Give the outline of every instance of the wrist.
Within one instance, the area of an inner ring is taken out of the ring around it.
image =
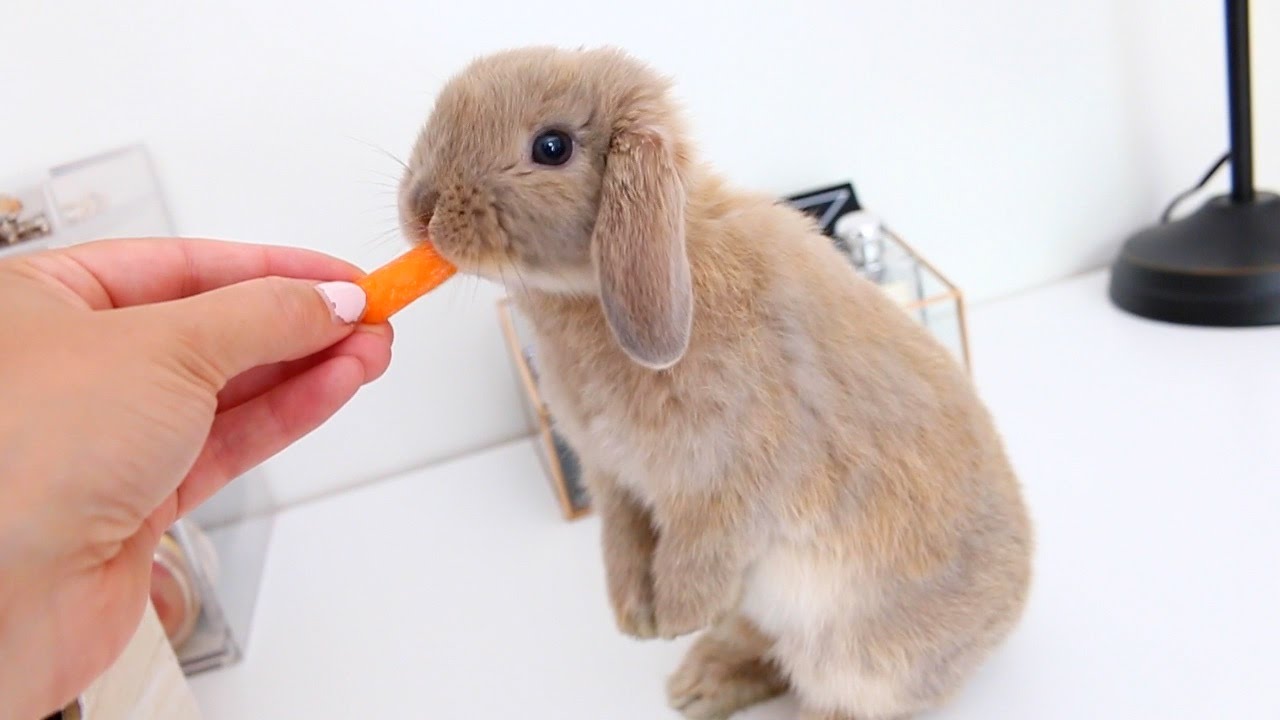
[[[16,583],[7,582],[7,578],[52,566],[66,555],[67,530],[65,504],[58,501],[51,479],[66,475],[57,458],[59,451],[41,436],[50,429],[29,413],[20,421],[12,415],[7,418],[0,413],[0,533],[0,577],[6,578],[6,582],[0,583],[0,592],[14,589]]]
[[[42,648],[53,600],[51,572],[57,565],[52,546],[39,530],[49,501],[36,497],[34,490],[40,486],[31,467],[30,449],[16,433],[0,426],[0,436],[10,441],[0,441],[0,476],[4,483],[4,501],[0,503],[0,655],[0,696],[3,700],[0,718],[23,720],[44,718],[59,709],[51,691],[57,679],[50,677],[53,667],[48,664],[48,648]]]
[[[9,582],[11,577],[9,567],[0,567],[0,573],[7,581],[0,585],[0,698],[4,699],[0,717],[18,720],[38,720],[46,717],[60,709],[59,701],[52,696],[57,679],[52,676],[54,668],[47,663],[50,657],[47,648],[38,647],[43,630],[47,626],[48,596],[42,597],[40,579],[29,575],[13,578],[16,582]]]

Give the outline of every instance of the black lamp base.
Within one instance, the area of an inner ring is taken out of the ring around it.
[[[1214,197],[1190,216],[1143,230],[1127,240],[1111,271],[1110,298],[1117,306],[1139,316],[1178,324],[1229,327],[1280,325],[1280,195],[1259,192],[1252,201],[1236,203],[1230,196]]]

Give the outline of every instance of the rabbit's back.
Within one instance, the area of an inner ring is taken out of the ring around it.
[[[774,491],[767,495],[769,543],[744,578],[741,612],[777,641],[774,650],[810,701],[860,709],[867,716],[935,706],[961,685],[965,677],[1009,631],[1023,610],[1030,580],[1031,530],[1018,485],[994,426],[963,369],[940,343],[875,287],[855,275],[844,257],[815,229],[790,227],[781,219],[780,237],[747,235],[737,241],[761,256],[776,277],[752,303],[774,362],[763,362],[792,401],[771,400],[761,410],[779,414],[771,425],[793,447],[804,448],[805,458],[792,458],[800,472],[771,485],[768,476],[756,481]],[[750,227],[769,229],[770,223],[756,218]],[[791,215],[785,208],[770,208],[768,214]]]

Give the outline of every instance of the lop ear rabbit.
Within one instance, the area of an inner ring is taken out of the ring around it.
[[[534,328],[546,401],[581,459],[600,520],[609,596],[622,631],[640,637],[672,637],[706,629],[668,684],[670,702],[690,718],[723,718],[744,706],[791,688],[812,720],[903,718],[946,702],[1017,623],[1031,577],[1032,533],[1020,490],[995,428],[962,369],[931,336],[853,269],[807,217],[767,197],[734,188],[696,160],[664,78],[618,51],[526,48],[480,58],[446,84],[413,152],[399,195],[403,228],[410,238],[429,237],[461,270],[504,282]]]

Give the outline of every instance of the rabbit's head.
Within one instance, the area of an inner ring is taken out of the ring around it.
[[[549,48],[525,48],[479,58],[446,84],[415,146],[399,190],[401,228],[410,240],[429,240],[462,270],[502,282],[515,291],[597,296],[618,344],[637,362],[657,370],[680,360],[689,342],[693,303],[689,264],[685,247],[685,180],[690,163],[679,117],[668,96],[668,81],[615,49],[568,51]]]

